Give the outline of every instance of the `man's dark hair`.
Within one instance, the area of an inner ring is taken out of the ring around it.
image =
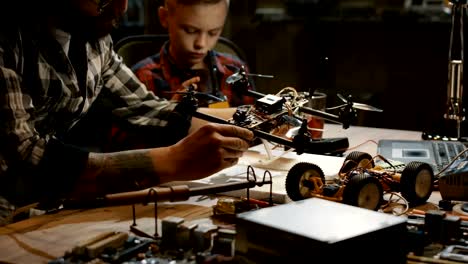
[[[33,0],[35,1],[27,0],[8,0],[2,2],[0,6],[0,22],[5,23],[13,24],[11,23],[33,24],[38,21],[34,20],[46,17],[54,12],[62,9],[68,1],[64,0]]]

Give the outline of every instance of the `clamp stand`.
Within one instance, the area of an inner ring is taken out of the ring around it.
[[[434,134],[426,132],[422,133],[422,138],[426,140],[439,140],[464,141],[462,137],[462,123],[465,119],[465,110],[463,104],[463,82],[464,50],[464,21],[466,14],[467,0],[449,0],[451,5],[451,27],[449,48],[448,61],[448,79],[447,88],[446,109],[443,118],[444,122],[443,123],[441,134]]]
[[[110,205],[132,204],[132,222],[130,229],[132,232],[139,236],[156,239],[161,237],[158,231],[158,201],[182,201],[187,200],[192,196],[216,194],[226,192],[245,189],[246,191],[246,199],[250,204],[250,189],[257,186],[270,185],[268,206],[273,206],[273,182],[271,172],[267,170],[264,172],[262,180],[258,181],[253,167],[249,165],[247,168],[246,181],[210,186],[196,187],[190,188],[185,185],[180,185],[165,187],[153,188],[137,191],[123,193],[111,194],[106,196],[107,203]],[[137,224],[137,219],[135,205],[137,202],[146,205],[153,202],[154,210],[154,234],[150,234],[140,228]]]
[[[463,75],[464,53],[464,20],[465,16],[466,0],[450,0],[452,7],[452,25],[450,37],[449,56],[448,81],[447,94],[447,108],[444,117],[447,120],[452,120],[456,121],[456,135],[459,140],[461,137],[461,124],[465,119],[465,110],[462,103],[463,93]]]

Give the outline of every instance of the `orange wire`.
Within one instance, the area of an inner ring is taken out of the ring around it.
[[[378,145],[378,143],[374,140],[368,140],[364,142],[352,147],[347,148],[347,150],[351,150],[359,147],[365,144],[370,143],[370,142],[376,144],[374,145]]]

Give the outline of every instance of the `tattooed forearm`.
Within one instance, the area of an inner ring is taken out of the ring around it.
[[[103,193],[112,193],[133,190],[139,188],[145,188],[157,185],[159,181],[154,171],[152,160],[148,154],[148,150],[129,150],[131,151],[126,151],[111,153],[90,153],[88,164],[88,175],[94,175],[94,177],[98,192]]]

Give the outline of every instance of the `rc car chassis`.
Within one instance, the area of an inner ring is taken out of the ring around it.
[[[301,162],[294,165],[288,172],[285,183],[288,196],[295,201],[313,197],[317,197],[373,210],[378,210],[383,203],[383,197],[384,193],[393,192],[400,192],[402,197],[411,205],[418,205],[426,202],[432,193],[434,180],[434,174],[430,165],[426,163],[415,161],[409,162],[400,174],[396,169],[383,169],[381,166],[375,165],[377,160],[391,164],[388,160],[379,155],[373,157],[368,153],[357,151],[349,153],[345,159],[336,179],[331,182],[326,182],[323,171],[318,165],[305,162]]]

